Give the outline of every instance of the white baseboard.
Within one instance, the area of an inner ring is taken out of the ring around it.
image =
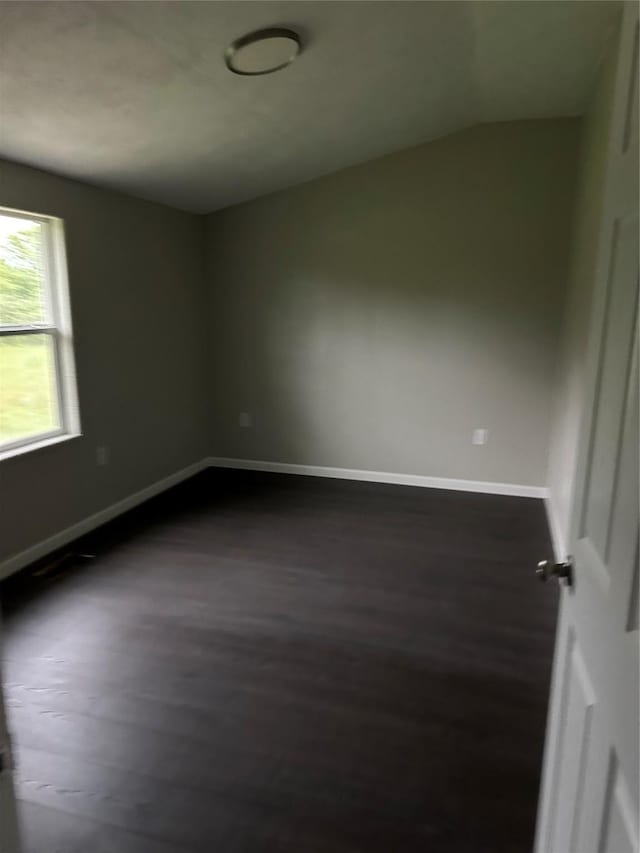
[[[24,550],[9,557],[0,563],[0,581],[33,562],[60,548],[149,499],[193,476],[208,467],[208,460],[204,459],[150,485],[105,508]]]
[[[554,554],[554,558],[556,562],[561,562],[566,559],[567,549],[565,538],[555,508],[551,495],[547,495],[544,502],[547,518]]]
[[[427,476],[332,467],[303,465],[255,460],[218,457],[209,457],[208,464],[213,467],[220,467],[331,478],[414,486],[438,489],[472,492],[490,494],[540,498],[547,498],[548,492],[546,487],[534,486],[506,483],[444,478]]]

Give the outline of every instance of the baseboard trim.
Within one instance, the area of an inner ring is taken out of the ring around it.
[[[236,458],[210,457],[207,463],[212,467],[219,467],[330,478],[413,486],[427,488],[524,497],[545,498],[549,495],[546,487],[506,483],[455,479],[377,471],[295,464]]]
[[[26,549],[11,556],[0,563],[0,581],[28,565],[84,535],[151,498],[208,468],[208,459],[203,459],[148,486],[101,510]]]
[[[554,558],[556,562],[561,562],[566,559],[567,549],[564,535],[557,515],[552,497],[548,494],[545,498],[544,502],[548,525],[554,553]]]

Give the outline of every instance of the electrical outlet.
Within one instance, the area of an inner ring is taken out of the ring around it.
[[[251,414],[247,412],[242,412],[239,416],[239,426],[242,428],[250,428],[252,425],[252,421]]]
[[[96,462],[98,466],[104,466],[108,464],[109,458],[109,451],[107,446],[98,446],[96,449]]]
[[[474,430],[472,436],[472,445],[485,445],[488,441],[488,429],[484,428],[478,428]]]

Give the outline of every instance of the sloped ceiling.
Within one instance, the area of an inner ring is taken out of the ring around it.
[[[618,3],[571,0],[539,2],[270,2],[0,2],[0,156],[196,212],[211,211],[482,122],[581,114],[587,103],[601,52],[618,12]],[[230,75],[221,58],[230,41],[251,30],[272,25],[291,26],[302,34],[305,47],[297,62],[281,72],[256,79]]]

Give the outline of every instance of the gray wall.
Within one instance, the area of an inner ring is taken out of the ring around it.
[[[531,485],[546,484],[551,400],[566,276],[580,125],[577,120],[547,120],[485,125],[211,215],[207,218],[208,277],[211,301],[211,448],[215,455]],[[476,426],[490,429],[488,445],[472,447],[471,434]],[[239,412],[252,414],[252,428],[239,428]]]
[[[0,205],[63,217],[65,223],[83,437],[5,460],[0,465],[0,560],[31,545],[201,458],[206,454],[204,382],[205,358],[203,267],[203,219],[50,175],[44,172],[0,161]],[[111,463],[101,468],[96,466],[96,445],[108,445]]]
[[[585,119],[581,150],[575,228],[572,243],[569,282],[561,336],[562,348],[559,354],[550,446],[548,484],[556,532],[563,542],[563,550],[567,551],[576,459],[586,383],[586,353],[591,302],[595,272],[601,219],[607,151],[615,78],[617,40],[613,39],[602,63],[590,108]]]
[[[62,217],[65,221],[83,435],[78,439],[4,460],[0,466],[0,562],[208,455],[227,456],[533,485],[546,483],[552,382],[557,353],[580,123],[573,120],[490,124],[375,161],[205,218],[185,214],[0,160],[0,204]],[[489,445],[473,448],[470,438],[473,427],[490,429]],[[96,446],[109,446],[110,463],[96,466]],[[239,428],[238,413],[251,412],[253,427]]]

